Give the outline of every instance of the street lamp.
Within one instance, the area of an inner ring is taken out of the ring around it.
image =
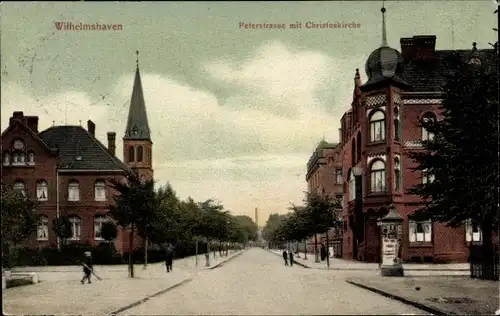
[[[363,225],[364,218],[363,220],[362,199],[363,191],[362,178],[363,171],[360,167],[355,167],[351,168],[355,178],[355,211],[354,218],[355,226],[353,232],[353,259],[357,260],[358,254],[358,245],[360,241],[365,237],[361,236]]]
[[[381,228],[382,249],[381,254],[381,263],[380,267],[382,276],[395,276],[404,277],[404,270],[402,265],[402,261],[399,255],[401,245],[402,229],[403,219],[397,212],[394,204],[391,204],[389,208],[389,213],[385,216],[378,219],[378,224]]]

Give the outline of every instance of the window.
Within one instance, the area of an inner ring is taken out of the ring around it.
[[[96,201],[105,201],[106,199],[106,185],[105,181],[99,180],[101,181],[96,181],[94,185],[94,196]]]
[[[467,220],[465,223],[466,237],[466,241],[469,242],[478,242],[482,241],[482,232],[479,225],[472,222],[472,220]]]
[[[434,182],[435,178],[436,177],[432,174],[428,173],[429,172],[425,169],[423,170],[422,171],[422,184],[426,184]]]
[[[385,192],[386,190],[386,178],[385,163],[381,160],[376,160],[376,161],[372,163],[370,171],[371,191],[372,192]]]
[[[394,182],[394,187],[396,192],[400,192],[401,188],[401,172],[400,159],[397,157],[395,157],[394,162],[394,169],[395,173]]]
[[[336,169],[335,172],[335,183],[337,184],[341,184],[343,183],[342,170],[343,169]]]
[[[130,146],[128,149],[128,158],[129,162],[134,162],[135,160],[135,151],[133,146]]]
[[[14,184],[13,188],[14,190],[20,192],[25,198],[26,196],[26,188],[24,182],[18,181]]]
[[[24,153],[22,152],[14,152],[12,158],[12,165],[25,165],[26,161],[26,157]]]
[[[48,199],[48,186],[47,182],[42,180],[43,181],[38,181],[36,185],[37,199],[40,201],[47,201]]]
[[[108,220],[106,217],[102,216],[96,216],[94,219],[94,239],[97,240],[103,240],[101,233],[102,231],[102,227],[103,223],[107,222]]]
[[[33,151],[29,151],[31,152],[28,152],[28,165],[34,165],[35,163],[35,153]]]
[[[71,237],[68,239],[73,240],[78,240],[80,239],[81,227],[81,221],[79,217],[73,216],[74,217],[69,217],[69,221],[71,226]]]
[[[79,185],[78,181],[73,181],[70,181],[68,185],[68,201],[78,201],[80,200],[79,193]]]
[[[152,162],[152,152],[151,148],[148,148],[147,151],[148,158],[148,162],[151,166]]]
[[[395,119],[394,122],[394,137],[395,141],[400,141],[400,126],[399,119]]]
[[[375,111],[370,117],[370,141],[374,142],[375,141],[381,141],[385,140],[385,116],[384,112],[379,110],[380,111]]]
[[[432,223],[429,219],[429,221],[416,221],[410,220],[409,225],[409,241],[412,242],[431,242],[432,240]]]
[[[3,153],[2,157],[3,165],[6,166],[10,165],[10,154],[8,152],[4,152],[6,153]]]
[[[361,160],[361,144],[361,134],[362,133],[358,132],[356,140],[357,147],[356,150],[356,155],[357,161]]]
[[[49,223],[48,218],[47,216],[41,216],[38,222],[37,229],[37,240],[40,241],[47,241],[49,232],[48,227]]]
[[[426,112],[422,117],[422,122],[425,123],[432,122],[436,120],[436,118],[435,114],[431,112]],[[434,134],[430,132],[429,132],[423,127],[421,127],[422,136],[422,140],[424,141],[428,141],[433,140],[434,136]]]
[[[143,146],[138,146],[137,151],[137,162],[142,162],[143,160]]]
[[[355,199],[355,188],[356,190],[355,183],[355,177],[352,171],[352,169],[349,173],[349,181],[348,179],[349,185],[349,201],[351,201]]]
[[[355,139],[352,140],[351,153],[351,162],[352,166],[356,166],[355,165],[357,161],[356,156],[356,143]]]

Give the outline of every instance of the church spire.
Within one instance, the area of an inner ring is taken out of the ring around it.
[[[136,51],[137,58],[136,61],[136,70],[135,77],[131,99],[128,118],[127,125],[125,133],[124,140],[147,140],[151,141],[150,131],[148,121],[146,109],[142,87],[140,74],[139,69],[139,58],[138,60],[139,51]]]
[[[384,4],[384,2],[381,10],[382,14],[382,43],[381,47],[387,47],[388,45],[387,40],[386,27],[385,14],[386,10]]]

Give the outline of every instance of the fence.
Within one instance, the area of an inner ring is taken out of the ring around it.
[[[470,274],[471,278],[486,280],[490,280],[499,281],[499,259],[500,259],[498,246],[494,248],[494,260],[491,260],[491,258],[486,258],[484,254],[484,249],[482,245],[475,245],[470,247],[470,255],[469,259],[470,263]]]

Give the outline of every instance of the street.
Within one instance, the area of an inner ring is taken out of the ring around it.
[[[178,314],[182,315],[193,314],[273,315],[326,314],[362,314],[425,315],[426,313],[398,302],[356,287],[345,282],[346,277],[363,274],[373,274],[373,271],[341,271],[335,272],[303,268],[297,265],[285,267],[282,257],[259,248],[253,248],[217,269],[204,271],[196,276],[192,281],[125,311],[119,315]]]

